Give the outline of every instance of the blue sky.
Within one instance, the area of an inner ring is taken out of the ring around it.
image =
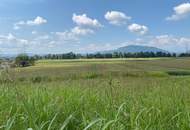
[[[190,48],[190,1],[184,0],[108,0],[1,0],[0,5],[0,53],[20,53],[24,52],[33,53],[63,53],[72,51],[80,53],[93,52],[111,49],[127,45],[141,45],[154,46],[174,52],[184,52],[188,45]]]

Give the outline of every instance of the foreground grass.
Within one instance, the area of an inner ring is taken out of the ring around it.
[[[190,83],[190,76],[188,75],[183,76],[180,70],[189,70],[187,65],[177,67],[168,63],[179,63],[173,59],[169,62],[167,59],[167,64],[162,61],[156,61],[128,62],[113,63],[108,65],[103,63],[99,65],[95,64],[86,64],[79,67],[59,67],[48,70],[45,68],[27,68],[23,70],[16,70],[15,74],[12,82],[5,82],[1,83],[0,92],[0,129],[11,130],[24,130],[31,128],[34,130],[90,130],[126,130],[130,129],[143,130],[186,130],[190,129]],[[166,70],[175,70],[175,74],[180,71],[180,76],[175,76],[169,75]],[[54,74],[54,70],[59,75]],[[146,69],[150,67],[150,71]],[[150,63],[148,67],[147,62]],[[67,79],[63,77],[68,76]]]

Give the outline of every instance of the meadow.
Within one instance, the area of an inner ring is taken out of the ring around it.
[[[87,130],[190,130],[190,58],[140,58],[132,59],[87,59],[75,60],[40,60],[36,62],[35,66],[20,68],[13,68],[5,72],[1,72],[0,81],[0,130]]]

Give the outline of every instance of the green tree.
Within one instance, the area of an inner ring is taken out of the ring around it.
[[[35,58],[31,57],[30,57],[26,54],[19,54],[15,59],[15,65],[19,67],[25,67],[30,66],[35,64]]]

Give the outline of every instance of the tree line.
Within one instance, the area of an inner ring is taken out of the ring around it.
[[[60,54],[54,54],[40,55],[29,56],[26,54],[20,54],[15,58],[14,62],[14,66],[19,67],[25,67],[29,66],[34,65],[36,60],[45,59],[86,59],[103,58],[146,58],[163,57],[190,57],[190,53],[182,53],[177,55],[176,53],[171,53],[159,52],[153,53],[155,52],[148,52],[130,53],[121,53],[116,52],[112,53],[108,53],[102,54],[104,53],[86,54],[76,54],[72,52],[68,53]]]
[[[88,54],[76,54],[72,52],[68,53],[60,54],[52,54],[42,55],[44,56],[40,55],[35,55],[34,54],[33,59],[37,60],[42,59],[81,59],[85,58],[85,59],[102,58],[146,58],[163,57],[190,57],[190,53],[183,53],[179,54],[173,53],[159,52],[153,53],[155,52],[146,52],[130,53],[123,53],[119,52],[118,54],[118,52],[110,53],[96,53],[92,54],[94,53]]]

